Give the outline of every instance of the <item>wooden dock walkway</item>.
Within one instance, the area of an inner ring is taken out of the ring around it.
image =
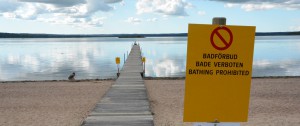
[[[85,120],[82,125],[85,126],[153,126],[153,117],[150,111],[150,106],[148,101],[147,92],[145,87],[143,78],[141,76],[141,72],[143,72],[143,67],[141,59],[141,53],[139,45],[133,45],[130,53],[121,71],[120,70],[120,75],[116,81],[108,91],[99,103],[98,102],[94,109]]]

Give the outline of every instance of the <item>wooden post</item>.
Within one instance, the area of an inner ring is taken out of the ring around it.
[[[215,25],[226,25],[226,18],[224,17],[214,17],[212,21],[212,24]],[[210,123],[214,123],[214,126],[218,126],[216,125],[221,122],[218,121],[218,119],[215,119],[215,121]]]
[[[120,75],[119,68],[119,64],[117,64],[118,70],[117,77],[121,76]]]
[[[224,17],[214,17],[212,21],[212,24],[215,25],[226,25],[226,18]]]
[[[116,62],[118,71],[117,73],[117,77],[119,77],[120,74],[119,71],[120,58],[121,57],[116,57],[116,60],[115,58]]]
[[[143,71],[141,74],[143,78],[145,75],[145,67],[146,57],[142,57],[141,61],[142,59]]]
[[[125,52],[124,54],[124,65],[125,63]]]
[[[143,66],[144,64],[143,73],[145,77],[145,61],[144,63]]]

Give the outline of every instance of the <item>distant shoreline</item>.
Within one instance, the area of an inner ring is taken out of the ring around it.
[[[102,37],[107,37],[126,38],[138,38],[157,37],[187,37],[187,33],[171,33],[153,34],[40,34],[22,33],[0,33],[0,38],[83,38]],[[256,36],[283,36],[300,35],[300,31],[296,31],[294,32],[258,32],[257,31]]]

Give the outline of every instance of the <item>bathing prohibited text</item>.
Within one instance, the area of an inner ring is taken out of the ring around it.
[[[220,122],[243,122],[247,121],[251,78],[254,41],[255,31],[255,27],[251,26],[229,26],[209,25],[189,24],[186,73],[186,79],[184,111],[184,122],[212,122],[217,119]]]

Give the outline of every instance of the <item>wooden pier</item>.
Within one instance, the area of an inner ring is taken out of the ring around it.
[[[144,84],[144,81],[141,75],[143,71],[142,59],[141,55],[140,46],[138,45],[133,45],[129,55],[121,71],[120,70],[120,75],[116,81],[108,91],[102,99],[96,106],[94,109],[85,120],[82,125],[85,126],[153,126],[153,117],[150,111],[150,106],[147,95],[147,91]]]

